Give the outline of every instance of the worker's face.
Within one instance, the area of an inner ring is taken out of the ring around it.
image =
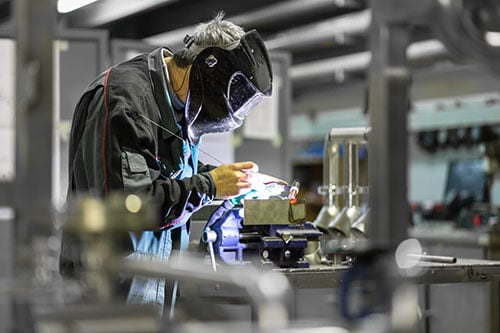
[[[189,138],[195,145],[203,134],[229,131],[241,126],[248,113],[265,97],[271,95],[272,89],[272,72],[267,52],[257,32],[253,31],[246,34],[236,48],[229,50],[216,47],[207,48],[198,55],[192,67],[190,75],[190,88],[186,105],[186,117],[188,124]]]

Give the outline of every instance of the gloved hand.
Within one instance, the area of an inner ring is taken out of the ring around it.
[[[240,162],[228,164],[224,164],[210,171],[210,174],[214,182],[216,189],[216,198],[221,199],[228,199],[245,193],[251,190],[251,182],[252,174],[258,173],[258,166],[253,162],[248,161],[246,162]]]

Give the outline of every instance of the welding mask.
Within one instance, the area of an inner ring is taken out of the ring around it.
[[[200,137],[204,134],[230,131],[241,126],[248,113],[266,96],[270,96],[272,92],[272,71],[267,51],[261,38],[257,31],[253,30],[246,33],[239,42],[227,49],[219,47],[207,47],[198,54],[193,62],[190,74],[189,90],[185,109],[189,140],[194,144],[198,144]]]

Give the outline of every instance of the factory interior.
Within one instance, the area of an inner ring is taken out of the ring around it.
[[[500,2],[496,0],[211,0],[93,0],[81,1],[51,0],[0,0],[0,267],[0,333],[229,332],[363,333],[374,332],[428,333],[500,333]],[[273,93],[249,114],[242,126],[232,131],[203,136],[199,160],[212,165],[245,161],[255,161],[261,172],[288,182],[277,189],[266,184],[266,191],[276,193],[233,200],[214,200],[191,215],[189,245],[186,251],[174,251],[166,260],[124,260],[128,254],[120,250],[120,237],[154,226],[155,208],[139,195],[110,195],[105,198],[82,196],[75,205],[67,205],[69,142],[74,109],[88,83],[110,67],[161,47],[177,50],[199,22],[207,22],[218,12],[247,31],[256,28],[267,48],[272,69]],[[171,283],[174,295],[161,311],[150,304],[126,301],[116,285],[131,276]],[[79,279],[62,278],[58,268],[63,229],[82,244],[83,272]]]

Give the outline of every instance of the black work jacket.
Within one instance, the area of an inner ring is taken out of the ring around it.
[[[166,70],[163,58],[169,52],[163,48],[159,48],[148,54],[142,54],[130,60],[112,67],[100,75],[87,87],[77,105],[73,117],[69,147],[69,181],[68,198],[71,199],[76,194],[86,194],[103,198],[113,191],[120,191],[124,193],[138,193],[148,196],[159,208],[157,229],[172,227],[178,219],[188,213],[194,212],[213,199],[215,195],[215,187],[212,179],[208,172],[212,166],[197,165],[198,174],[182,179],[175,179],[183,165],[183,143],[177,136],[185,137],[184,132],[176,122],[174,111],[168,99]],[[60,266],[61,273],[65,275],[78,276],[80,271],[79,255],[80,250],[75,240],[63,235]]]

